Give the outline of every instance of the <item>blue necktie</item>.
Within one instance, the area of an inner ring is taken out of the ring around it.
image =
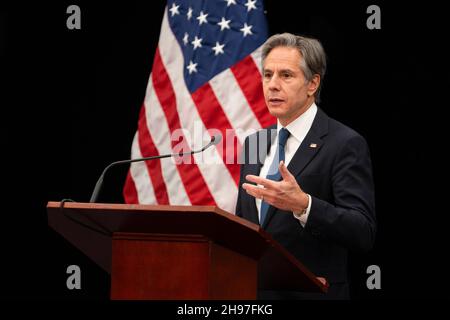
[[[280,179],[281,175],[279,171],[279,165],[280,161],[285,161],[285,145],[290,133],[286,128],[281,128],[279,132],[277,149],[272,164],[271,164],[266,178],[274,181],[278,181]],[[265,219],[268,211],[269,205],[263,200],[261,204],[260,215],[260,225],[263,225]]]

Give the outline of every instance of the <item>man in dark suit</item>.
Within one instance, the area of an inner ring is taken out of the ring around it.
[[[247,137],[244,147],[244,162],[241,168],[240,185],[236,209],[237,215],[253,222],[258,223],[282,245],[317,276],[325,277],[330,285],[328,293],[318,295],[296,292],[281,292],[259,291],[259,298],[321,298],[344,299],[349,298],[347,267],[348,250],[367,251],[373,246],[376,230],[374,202],[374,190],[369,150],[365,139],[352,129],[327,116],[316,104],[319,98],[320,86],[326,70],[326,60],[323,48],[318,40],[285,33],[273,36],[264,44],[262,52],[264,95],[269,112],[277,118],[277,124]]]

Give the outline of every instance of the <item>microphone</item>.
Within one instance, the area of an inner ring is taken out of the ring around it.
[[[103,184],[103,180],[106,172],[112,167],[117,165],[143,161],[158,159],[171,157],[178,156],[183,157],[181,156],[190,155],[202,152],[211,146],[216,145],[220,142],[222,138],[221,133],[216,135],[212,136],[210,142],[206,145],[201,148],[202,149],[195,150],[188,152],[184,152],[154,156],[147,157],[134,159],[130,159],[113,162],[106,167],[103,171],[96,184],[90,199],[90,203],[94,203],[97,201],[99,193]]]

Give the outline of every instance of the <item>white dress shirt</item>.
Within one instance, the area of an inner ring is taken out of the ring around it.
[[[309,131],[317,112],[317,107],[314,102],[307,110],[291,123],[286,126],[286,128],[290,133],[285,146],[285,165],[288,166],[294,155]],[[271,146],[268,154],[261,169],[259,176],[265,178],[274,159],[278,143],[278,134],[282,126],[278,120],[277,127],[277,136]],[[308,195],[309,201],[306,213],[297,218],[294,214],[295,218],[299,219],[301,225],[304,227],[308,218],[312,201],[310,195]],[[259,218],[260,220],[261,208],[261,199],[255,198]]]

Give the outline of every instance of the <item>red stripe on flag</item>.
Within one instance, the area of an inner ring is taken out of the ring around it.
[[[160,159],[156,159],[151,161],[145,161],[149,174],[154,190],[155,196],[158,204],[169,204],[168,192],[163,178],[161,164]],[[145,111],[145,105],[143,105],[140,112],[138,124],[138,141],[140,150],[143,157],[154,156],[159,155],[157,148],[156,148],[150,133],[148,129],[146,116]]]
[[[240,168],[238,162],[237,155],[235,151],[237,148],[234,147],[235,142],[227,141],[230,139],[234,139],[236,138],[232,127],[217,98],[209,83],[206,83],[196,90],[192,95],[198,111],[206,128],[220,130],[224,139],[221,144],[217,145],[217,149],[223,160],[234,181],[238,186]],[[223,146],[227,147],[229,143],[231,148],[229,148],[223,153]],[[231,161],[231,163],[226,163]]]
[[[138,204],[139,202],[138,196],[134,181],[133,180],[131,175],[131,171],[129,169],[126,179],[125,184],[123,190],[123,196],[126,204]]]
[[[262,81],[261,74],[252,57],[248,56],[233,66],[231,70],[235,77],[249,105],[253,111],[257,119],[263,128],[267,127],[276,123],[276,118],[271,115],[268,111],[265,101],[262,86]]]
[[[153,86],[162,108],[165,114],[171,133],[178,129],[181,129],[181,122],[177,111],[175,94],[169,77],[161,59],[159,48],[156,49],[153,66],[152,75]],[[194,160],[193,156],[190,156],[189,162],[177,164],[177,168],[184,185],[191,204],[216,205],[215,201],[197,165]],[[189,146],[183,144],[183,151],[186,152],[190,150]],[[176,141],[171,141],[172,147],[179,146]],[[185,144],[186,142],[184,135],[180,135],[180,136]]]

